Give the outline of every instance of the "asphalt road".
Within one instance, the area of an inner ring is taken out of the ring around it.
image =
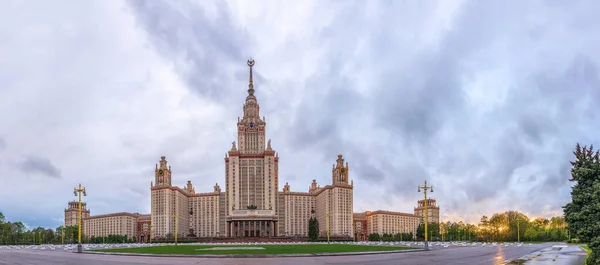
[[[467,264],[471,265],[484,264],[500,265],[508,260],[515,259],[540,250],[551,247],[552,243],[517,246],[476,246],[439,248],[429,251],[388,254],[342,256],[310,257],[270,258],[176,258],[125,256],[88,254],[79,254],[61,251],[23,250],[6,250],[0,251],[0,264],[13,265],[36,265],[41,264],[46,265],[90,265],[111,264],[128,265],[151,264],[171,264],[175,265],[188,264],[258,264],[262,265],[277,264],[300,264],[304,265],[317,264],[367,264],[371,265],[404,264],[416,265],[455,264]]]

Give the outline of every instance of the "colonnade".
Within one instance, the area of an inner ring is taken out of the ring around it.
[[[230,237],[273,237],[277,236],[277,231],[276,227],[278,222],[271,220],[267,220],[265,221],[229,221],[227,224],[227,236]]]

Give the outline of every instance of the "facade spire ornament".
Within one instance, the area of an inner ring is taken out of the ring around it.
[[[252,67],[254,66],[255,62],[251,57],[247,62],[247,64],[249,67],[250,74],[249,77],[249,83],[248,87],[249,87],[248,91],[249,95],[253,95],[254,91],[253,86],[253,82]]]
[[[236,144],[235,140],[234,142],[233,140],[232,145],[231,151],[237,151]]]
[[[269,139],[268,142],[267,146],[267,150],[272,150],[271,143],[271,139]]]

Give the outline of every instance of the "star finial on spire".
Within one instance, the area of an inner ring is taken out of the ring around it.
[[[247,62],[248,67],[249,65],[250,70],[249,83],[248,88],[249,86],[248,92],[251,96],[254,93],[253,84],[252,67],[254,66],[255,62],[252,58],[249,58]]]

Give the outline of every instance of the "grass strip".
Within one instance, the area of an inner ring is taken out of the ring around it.
[[[379,246],[357,245],[329,244],[307,244],[305,245],[203,245],[155,246],[135,248],[105,249],[92,250],[92,251],[103,252],[132,253],[155,254],[225,254],[223,255],[232,254],[301,254],[324,253],[364,252],[377,251],[410,250],[415,248],[394,246]],[[252,249],[216,250],[201,250],[215,247],[261,247],[265,249]]]

